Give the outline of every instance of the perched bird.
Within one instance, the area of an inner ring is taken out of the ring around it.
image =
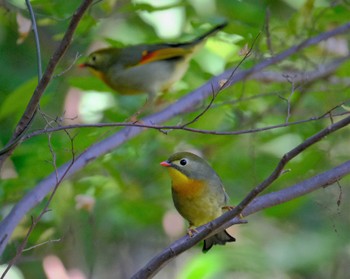
[[[123,48],[118,48],[114,47],[97,50],[89,55],[86,62],[80,65],[80,67],[88,67],[111,88],[121,94],[127,95],[148,93],[151,100],[155,98],[157,94],[168,90],[172,84],[182,78],[188,67],[189,62],[196,50],[200,48],[207,37],[213,34],[227,25],[226,22],[215,27],[203,35],[192,41],[184,43],[165,43],[149,45],[145,44],[130,46]]]
[[[162,166],[167,167],[172,180],[172,195],[174,204],[179,213],[188,221],[190,226],[188,232],[190,236],[195,232],[195,228],[207,223],[220,216],[226,211],[233,207],[227,206],[228,200],[228,196],[225,191],[221,180],[217,174],[209,164],[202,158],[194,154],[187,152],[179,152],[170,156],[169,159],[160,163]],[[224,245],[228,242],[232,242],[236,239],[228,234],[227,230],[223,230],[218,233],[204,240],[202,252],[207,252],[214,244]]]

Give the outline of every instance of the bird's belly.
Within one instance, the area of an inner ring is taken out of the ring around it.
[[[219,204],[217,197],[211,197],[207,195],[202,196],[194,197],[179,198],[181,199],[176,198],[173,200],[177,199],[175,205],[180,214],[187,220],[189,221],[190,225],[199,226],[209,222],[218,217],[222,215],[222,204]]]
[[[169,89],[172,84],[180,79],[185,72],[187,67],[177,60],[172,61],[160,61],[123,69],[112,69],[109,74],[110,86],[115,90],[122,94],[138,94],[143,93],[156,94]]]

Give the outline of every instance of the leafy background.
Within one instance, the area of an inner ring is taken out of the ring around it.
[[[252,188],[269,175],[282,155],[314,133],[330,124],[329,118],[267,131],[230,136],[205,135],[176,130],[164,134],[155,130],[148,130],[110,153],[94,161],[82,170],[63,182],[44,216],[31,235],[27,247],[47,243],[24,252],[16,266],[22,275],[10,275],[14,278],[44,278],[43,261],[50,255],[58,256],[68,270],[78,269],[88,278],[127,278],[170,243],[184,234],[187,225],[175,212],[171,198],[169,176],[158,164],[177,150],[197,150],[208,160],[220,175],[233,204],[237,204]],[[244,1],[222,0],[163,1],[159,8],[159,1],[120,1],[106,0],[96,2],[81,21],[72,45],[59,65],[57,72],[41,102],[41,109],[29,133],[56,123],[91,123],[124,121],[144,103],[146,96],[121,96],[114,93],[94,77],[76,66],[90,51],[108,45],[123,45],[164,41],[185,41],[200,35],[212,26],[226,19],[230,24],[208,42],[192,61],[186,75],[163,100],[163,106],[174,101],[226,68],[236,66],[242,59],[241,51],[259,35],[252,54],[239,68],[245,69],[309,37],[349,21],[349,5],[344,1]],[[201,254],[199,245],[181,255],[163,269],[155,278],[348,278],[350,254],[348,178],[337,184],[251,216],[247,225],[236,226],[230,229],[238,243],[213,248],[208,254]],[[308,83],[293,82],[293,75],[286,76],[284,82],[266,82],[250,79],[227,89],[219,94],[210,110],[192,126],[200,129],[223,130],[242,130],[284,123],[288,114],[288,99],[291,108],[289,122],[320,116],[342,103],[336,112],[346,112],[349,95],[349,63],[345,63],[330,76]],[[0,144],[6,145],[37,83],[36,48],[32,32],[19,44],[18,15],[29,18],[24,1],[0,1]],[[42,179],[54,171],[53,155],[49,150],[49,134],[42,134],[28,139],[17,149],[7,164],[0,183],[0,213],[3,218],[15,204]],[[328,169],[347,159],[349,130],[343,129],[308,150],[288,164],[288,170],[268,191],[282,189]],[[40,34],[42,62],[44,67],[62,36],[79,1],[33,0],[32,4],[36,15]],[[349,36],[344,36],[306,49],[269,69],[275,73],[287,73],[292,70],[309,71],[347,52]],[[78,128],[71,132],[76,155],[120,128]],[[1,261],[4,265],[13,257],[31,222],[31,216],[37,216],[43,208],[43,202],[25,218],[16,229]],[[71,141],[65,132],[56,132],[50,135],[50,141],[58,166],[72,158]],[[201,110],[172,119],[167,125],[192,120]],[[268,37],[265,29],[267,11],[269,27]],[[271,42],[271,49],[267,44],[267,37]]]

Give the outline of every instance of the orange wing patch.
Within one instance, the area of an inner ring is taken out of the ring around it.
[[[190,49],[186,49],[178,47],[168,47],[170,48],[165,48],[153,51],[147,51],[145,50],[142,54],[142,58],[140,62],[139,63],[140,65],[150,63],[156,61],[163,60],[180,56],[180,57],[192,52],[192,50]]]

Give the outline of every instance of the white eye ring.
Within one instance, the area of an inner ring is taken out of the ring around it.
[[[188,162],[187,159],[181,159],[179,163],[180,163],[181,166],[183,166],[187,165]]]

